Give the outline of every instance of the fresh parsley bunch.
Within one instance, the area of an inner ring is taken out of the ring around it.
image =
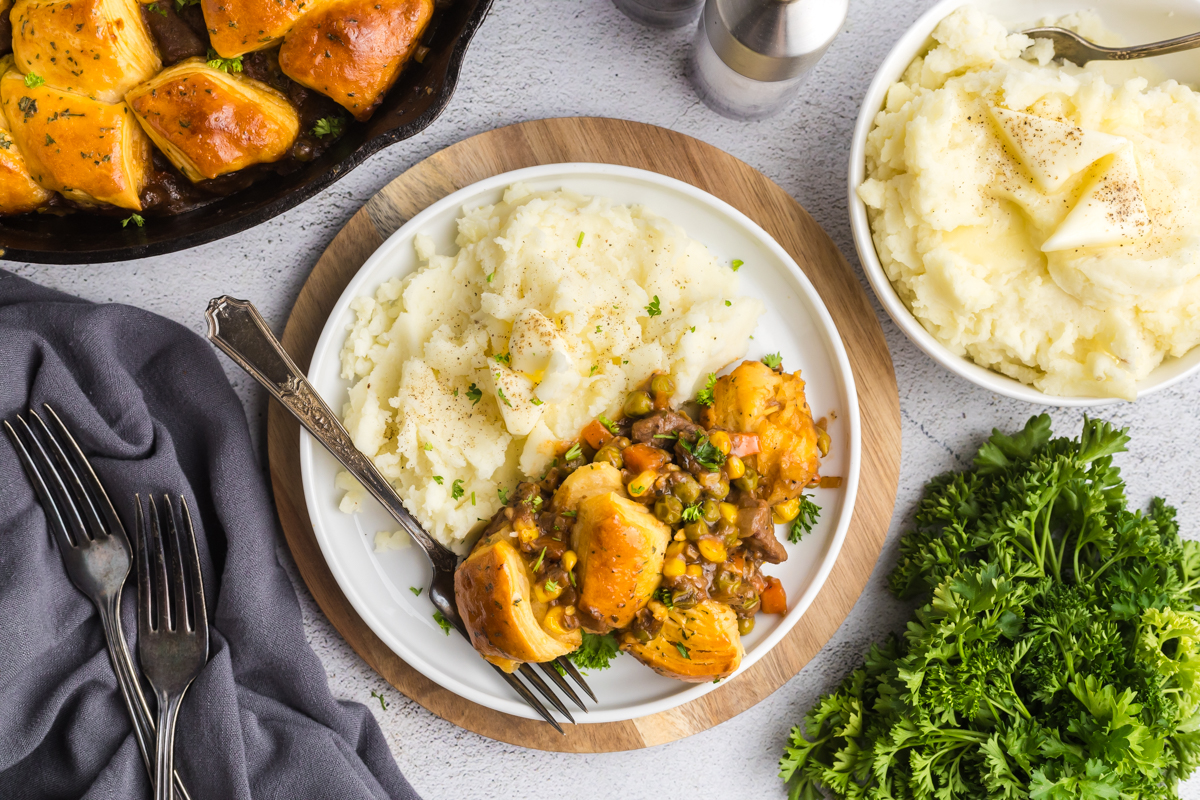
[[[976,456],[973,470],[942,475],[929,483],[889,584],[895,595],[928,597],[901,637],[872,648],[865,661],[835,692],[822,697],[792,734],[780,767],[793,799],[822,797],[822,788],[837,798],[1088,798],[1176,797],[1176,784],[1200,764],[1200,572],[1200,543],[1180,539],[1172,508],[1155,498],[1148,512],[1130,511],[1113,455],[1124,450],[1129,436],[1103,421],[1085,419],[1079,439],[1051,438],[1049,416],[1041,415],[1012,437],[995,431]]]

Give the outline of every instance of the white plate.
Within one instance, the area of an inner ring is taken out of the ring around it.
[[[683,227],[690,236],[706,244],[721,262],[742,259],[741,293],[761,298],[768,308],[755,332],[748,358],[781,351],[787,369],[802,368],[814,416],[837,414],[829,429],[833,447],[821,473],[845,478],[841,489],[816,491],[816,502],[824,508],[819,522],[799,545],[788,545],[789,561],[766,570],[780,578],[788,594],[790,610],[786,616],[760,614],[755,631],[744,639],[747,653],[740,670],[755,663],[783,638],[810,605],[830,571],[846,535],[858,483],[860,456],[859,413],[851,370],[838,332],[812,285],[788,254],[750,219],[722,201],[690,185],[651,172],[599,164],[553,164],[515,171],[479,182],[438,201],[405,224],[368,259],[337,302],[315,348],[308,378],[331,406],[339,410],[346,401],[349,384],[340,377],[339,353],[353,315],[348,306],[353,297],[371,294],[382,281],[411,272],[418,266],[412,242],[417,232],[431,234],[440,253],[454,253],[455,221],[464,208],[499,202],[505,187],[520,180],[537,191],[563,188],[629,205],[640,204]],[[373,553],[373,534],[397,527],[373,499],[359,515],[349,516],[337,510],[341,493],[333,484],[339,465],[311,436],[302,432],[300,444],[304,495],[319,545],[343,593],[373,632],[407,663],[444,688],[481,705],[520,717],[537,718],[459,634],[445,635],[432,620],[433,609],[424,592],[417,598],[408,587],[426,587],[432,570],[418,548]],[[612,668],[587,676],[600,701],[575,719],[588,723],[622,721],[661,712],[699,697],[716,688],[712,683],[688,684],[661,677],[628,656],[620,656]]]
[[[1003,21],[1011,30],[1020,29],[1047,15],[1060,16],[1087,9],[1097,12],[1109,30],[1117,31],[1128,44],[1140,44],[1172,38],[1200,30],[1200,4],[1193,0],[976,0],[943,0],[920,17],[895,45],[878,70],[862,104],[853,135],[849,166],[849,206],[855,245],[868,280],[890,317],[921,350],[947,369],[980,386],[1011,398],[1052,406],[1094,406],[1122,402],[1116,398],[1062,397],[1048,394],[951,352],[923,327],[896,292],[879,261],[871,235],[865,206],[856,191],[865,176],[865,143],[876,115],[883,106],[887,91],[917,55],[932,43],[931,33],[938,23],[961,5],[973,5]],[[1168,358],[1137,385],[1139,396],[1171,386],[1200,369],[1200,346],[1180,358]],[[1151,59],[1167,76],[1196,87],[1200,85],[1200,50]]]

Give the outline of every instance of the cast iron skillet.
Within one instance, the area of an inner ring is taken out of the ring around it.
[[[75,213],[62,216],[36,213],[0,219],[0,256],[7,261],[68,264],[130,260],[187,249],[246,230],[291,209],[337,181],[370,156],[388,146],[414,136],[432,123],[447,105],[454,91],[467,47],[490,7],[493,0],[453,0],[438,4],[430,36],[424,41],[431,49],[422,63],[410,63],[369,121],[351,124],[344,135],[316,160],[285,176],[264,176],[248,188],[200,208],[176,216],[147,219],[143,227],[121,226],[120,217]]]

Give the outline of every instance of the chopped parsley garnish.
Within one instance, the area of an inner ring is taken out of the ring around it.
[[[713,405],[714,401],[714,397],[713,390],[717,381],[716,373],[710,373],[707,379],[705,388],[697,394],[695,402],[699,405],[709,407]]]
[[[682,511],[681,518],[684,522],[697,522],[701,517],[701,503],[696,503],[687,507]]]
[[[535,513],[540,510],[544,502],[542,497],[540,493],[535,495],[530,499],[529,503]]]
[[[472,491],[470,498],[471,505],[474,506],[476,505],[476,498],[475,493],[476,492]]]
[[[729,300],[724,300],[725,306],[729,307],[732,306],[732,302]]]
[[[611,666],[611,661],[620,653],[616,637],[611,634],[598,635],[582,631],[582,642],[579,648],[567,656],[580,669],[602,670]]]
[[[462,484],[463,483],[462,479],[457,479],[452,483],[451,496],[453,500],[460,499],[465,494]]]
[[[557,582],[553,580],[547,580],[544,585],[545,591],[548,592],[557,592],[560,588]]]
[[[243,57],[239,56],[232,58],[222,58],[213,48],[209,48],[208,55],[207,66],[213,69],[228,73],[241,73],[243,70]]]
[[[161,16],[166,17],[167,15],[167,9],[161,6],[160,6],[158,2],[153,2],[148,5],[148,10]]]
[[[576,244],[577,248],[581,248],[585,233],[581,231],[578,237]]]
[[[410,585],[409,589],[414,595],[419,597],[422,593],[423,589],[419,587],[411,587]]]
[[[132,222],[134,224],[138,227],[143,227],[145,221],[143,217],[136,213],[124,219],[121,224],[123,228]]]
[[[498,487],[498,496],[501,503],[506,505],[508,502],[508,491],[502,487]]]
[[[448,637],[452,626],[445,618],[440,611],[435,611],[432,616],[435,621],[443,631],[443,632]]]
[[[467,391],[467,398],[471,400],[473,405],[477,405],[480,401],[482,397],[482,392],[475,383],[472,383]]]
[[[497,394],[506,406],[510,408],[514,408],[504,393],[502,387],[497,387]]]
[[[487,284],[492,282],[495,275],[495,271],[493,271],[485,276]]]
[[[651,303],[646,306],[645,309],[649,317],[661,315],[659,296],[655,295],[652,300]]]
[[[328,117],[317,120],[311,131],[313,135],[320,137],[329,136],[339,136],[343,131],[345,124],[345,120],[340,117]]]
[[[497,354],[493,355],[495,362],[507,365],[511,365],[511,354],[507,352],[501,354]]]
[[[18,99],[17,106],[20,111],[23,112],[23,121],[27,121],[38,112],[36,100],[26,96]]]
[[[444,483],[444,478],[439,475],[434,475],[433,478],[436,484],[441,485]]]
[[[744,263],[744,261],[740,259],[733,259],[731,265],[731,267],[734,272],[737,272]]]
[[[536,572],[539,568],[543,562],[547,549],[546,547],[543,547],[538,557],[531,567],[532,571]]]
[[[798,543],[802,538],[804,534],[811,532],[813,526],[819,519],[821,508],[812,501],[808,495],[801,494],[798,514],[789,527],[788,540],[793,543]]]
[[[427,451],[432,451],[433,447],[432,443],[428,442],[427,441],[424,445],[424,450]]]
[[[540,406],[544,403],[535,396],[531,396],[531,403],[535,406]]]
[[[27,88],[35,88],[44,84],[45,79],[31,72],[24,76],[24,83]]]
[[[698,464],[711,472],[715,472],[719,470],[726,460],[725,455],[713,445],[707,436],[701,435],[694,444],[680,437],[679,443],[692,457]]]
[[[371,696],[379,701],[382,710],[386,711],[388,709],[388,705],[383,695],[372,690],[371,692]]]
[[[590,369],[589,373],[589,377],[594,376],[599,368],[597,364],[593,364]]]
[[[655,439],[676,440],[679,438],[678,434],[670,433],[672,434],[656,434],[652,437]]]
[[[561,516],[573,518],[577,516],[577,511],[571,510],[573,511],[563,512],[562,511]]]
[[[782,359],[780,353],[775,353],[773,354],[768,354],[762,357],[761,362],[771,369],[776,370],[781,367]]]
[[[666,606],[669,609],[674,608],[673,597],[673,592],[665,587],[659,587],[654,594],[654,599]]]
[[[614,436],[619,435],[619,430],[615,422],[603,415],[601,415],[596,419]]]
[[[580,444],[576,443],[564,454],[564,461],[569,462],[580,457],[582,454],[582,450]]]
[[[688,648],[679,642],[673,643],[675,647],[683,658],[690,660],[690,654]]]

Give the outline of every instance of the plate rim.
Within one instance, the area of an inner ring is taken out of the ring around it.
[[[862,430],[856,380],[842,338],[826,306],[807,275],[786,250],[755,221],[720,198],[689,183],[653,171],[609,163],[572,161],[537,165],[496,174],[463,187],[436,200],[404,223],[377,247],[352,276],[332,306],[312,353],[308,372],[311,376],[338,344],[330,340],[345,333],[333,320],[347,312],[350,300],[362,294],[362,285],[401,242],[414,236],[431,219],[483,192],[495,191],[522,180],[597,176],[647,182],[676,192],[723,215],[770,251],[796,280],[815,311],[814,319],[828,339],[827,353],[842,377],[837,388],[847,399],[843,412],[849,444],[841,513],[818,568],[804,592],[778,626],[745,657],[737,672],[719,684],[694,684],[667,697],[610,710],[592,709],[578,720],[579,725],[617,723],[650,716],[685,705],[738,678],[779,644],[792,630],[820,593],[840,554],[854,513],[862,462],[861,442]],[[471,686],[407,646],[389,632],[331,554],[330,538],[316,511],[318,500],[312,478],[312,459],[319,450],[310,434],[300,429],[300,468],[305,503],[321,555],[343,595],[369,628],[390,651],[423,676],[453,694],[494,711],[532,720],[541,719],[519,699],[505,700]]]

